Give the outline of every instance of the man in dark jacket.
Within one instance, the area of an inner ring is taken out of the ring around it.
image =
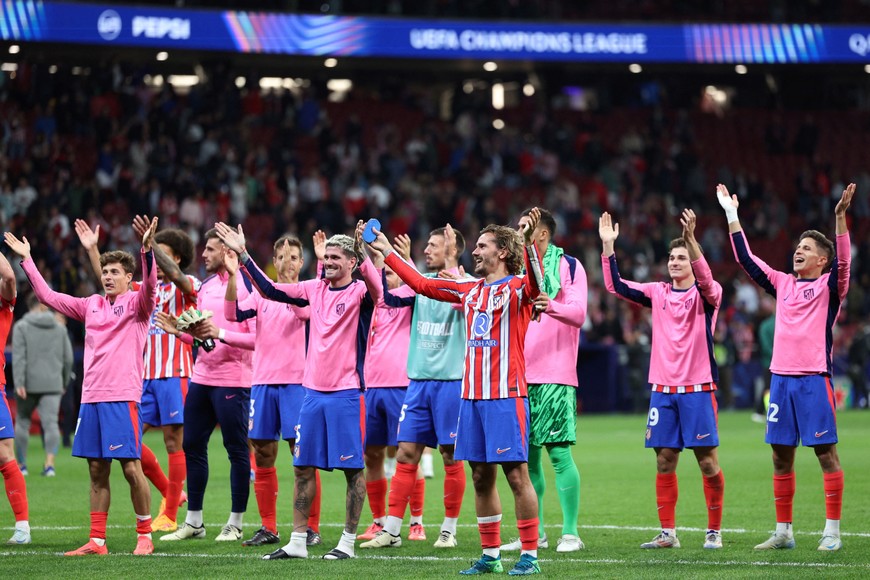
[[[73,362],[72,346],[66,329],[58,320],[52,311],[38,301],[33,294],[27,298],[30,311],[13,326],[13,372],[15,388],[18,401],[15,434],[16,453],[22,472],[26,475],[26,461],[32,412],[37,408],[42,425],[46,455],[42,476],[55,476],[54,461],[60,438],[58,420],[58,415],[61,397],[69,381]]]

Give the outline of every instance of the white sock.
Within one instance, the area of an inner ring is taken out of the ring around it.
[[[338,549],[354,557],[355,551],[355,545],[356,535],[343,530],[337,549]]]
[[[422,515],[418,516],[416,516],[412,515],[410,519],[410,525],[420,524],[421,526],[423,523],[423,519]]]
[[[307,539],[307,532],[293,532],[289,542],[281,549],[286,553],[291,556],[306,558],[308,556],[306,543]]]
[[[429,453],[424,453],[421,458],[421,467],[424,474],[432,474],[434,470],[433,469],[433,456]]]
[[[97,545],[101,547],[105,545],[107,541],[103,538],[90,538],[90,540],[94,542]]]
[[[383,527],[384,525],[384,519],[386,518],[374,518],[373,523],[377,524]]]
[[[447,531],[455,535],[457,528],[458,518],[453,518],[445,517],[441,527],[441,531]]]
[[[533,549],[535,550],[521,550],[521,555],[526,554],[530,554],[533,558],[537,559],[537,549]]]
[[[400,535],[402,520],[394,516],[387,515],[386,520],[384,526],[384,530],[394,536]]]
[[[21,520],[15,522],[15,529],[19,529],[25,532],[29,532],[31,531],[30,527],[29,522],[28,520]]]
[[[790,523],[777,522],[776,527],[776,533],[785,535],[790,537],[793,535],[792,524]]]
[[[662,532],[668,535],[668,536],[675,537],[676,535],[675,528],[671,528],[665,529],[663,528]]]
[[[243,522],[244,512],[231,512],[227,523],[241,530],[243,526]]]
[[[203,514],[202,510],[194,511],[188,509],[185,519],[185,523],[193,527],[198,528],[203,527]]]
[[[827,519],[826,522],[824,533],[823,535],[830,535],[838,537],[840,536],[840,520]]]
[[[500,549],[498,548],[484,548],[483,550],[483,554],[487,556],[489,556],[496,559],[500,557]]]

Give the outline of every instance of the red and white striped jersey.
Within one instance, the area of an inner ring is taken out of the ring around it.
[[[527,397],[524,349],[526,332],[532,315],[533,301],[540,291],[534,275],[510,276],[490,284],[482,280],[449,280],[423,277],[394,252],[387,257],[386,263],[416,292],[437,300],[462,304],[466,319],[467,341],[461,398],[473,400],[485,400]],[[525,251],[526,272],[532,272],[529,255]],[[538,260],[537,251],[533,249],[533,259]]]
[[[192,295],[187,295],[171,282],[158,284],[157,303],[151,318],[144,354],[144,380],[191,376],[193,368],[192,346],[186,344],[173,335],[167,333],[156,326],[156,313],[162,311],[177,317],[186,310],[197,305],[197,295],[201,282],[193,276],[187,276],[191,283],[193,290]],[[133,289],[138,291],[140,282],[133,282]]]

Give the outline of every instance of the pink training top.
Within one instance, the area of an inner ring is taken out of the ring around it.
[[[206,278],[202,283],[198,293],[198,310],[209,310],[213,312],[212,322],[218,327],[225,330],[225,337],[223,341],[215,340],[216,348],[209,353],[202,348],[198,350],[191,381],[205,386],[251,388],[253,351],[255,342],[256,324],[253,319],[240,322],[229,321],[225,316],[224,308],[225,296],[229,275],[224,271]],[[237,297],[243,300],[251,293],[242,276],[236,275]]]
[[[358,268],[364,281],[354,280],[342,288],[331,288],[326,279],[307,280],[294,284],[273,283],[260,269],[250,256],[241,269],[268,300],[293,303],[299,306],[310,305],[309,334],[309,345],[302,385],[317,391],[330,392],[362,388],[363,384],[363,366],[368,325],[374,304],[382,298],[383,294],[377,270],[367,257]]]
[[[713,335],[722,297],[722,286],[714,281],[709,267],[703,256],[691,263],[696,279],[695,285],[685,290],[675,289],[671,283],[639,283],[623,280],[620,276],[615,255],[608,257],[602,255],[602,267],[607,290],[625,300],[650,308],[652,313],[652,340],[649,377],[654,389],[665,392],[715,391],[715,384],[718,380],[718,370],[713,353]],[[673,391],[669,387],[679,387]]]
[[[368,338],[364,368],[365,388],[407,387],[409,383],[407,365],[413,310],[413,300],[408,306],[400,307],[387,306],[382,296],[374,307]],[[411,298],[417,294],[406,285],[390,292],[395,296]]]
[[[580,329],[585,321],[587,309],[587,277],[584,269],[578,260],[565,254],[560,261],[561,288],[555,297],[551,297],[546,312],[536,321],[530,322],[525,341],[526,376],[528,384],[556,384],[578,387],[577,360],[580,337]]]
[[[246,299],[234,301],[225,301],[225,318],[229,321],[243,321],[256,317],[257,324],[253,362],[252,385],[281,385],[302,383],[305,365],[305,323],[309,317],[308,307],[301,308],[268,300],[253,291]]]
[[[832,329],[849,288],[851,253],[850,237],[848,232],[836,236],[836,254],[830,270],[816,279],[797,279],[794,275],[775,270],[752,254],[744,234],[740,231],[731,235],[733,250],[741,266],[760,287],[776,299],[776,311],[773,352],[770,367],[772,373],[784,375],[832,374]]]
[[[152,252],[140,251],[144,281],[139,291],[128,291],[115,297],[113,302],[107,297],[96,294],[86,298],[77,298],[51,290],[31,259],[22,261],[21,265],[29,280],[37,297],[42,303],[67,316],[84,323],[85,329],[84,373],[82,387],[82,403],[141,401],[144,362],[143,353],[152,312],[156,304],[156,266]]]

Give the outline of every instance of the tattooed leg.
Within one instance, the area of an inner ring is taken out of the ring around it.
[[[308,526],[308,520],[312,502],[316,491],[315,482],[315,467],[294,467],[295,477],[293,526],[294,532],[306,533]],[[363,482],[363,489],[365,492],[365,487]]]
[[[363,468],[353,470],[345,470],[345,475],[347,483],[346,508],[346,516],[345,531],[351,534],[356,534],[361,513],[366,496],[366,486]]]

